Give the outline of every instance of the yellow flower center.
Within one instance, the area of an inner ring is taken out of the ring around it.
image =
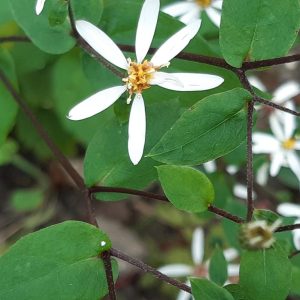
[[[128,77],[122,79],[126,83],[129,94],[129,103],[132,95],[136,93],[142,93],[142,91],[149,88],[150,86],[150,81],[153,77],[153,75],[156,71],[158,69],[154,67],[152,63],[146,60],[142,63],[137,63],[129,60],[128,75]]]
[[[287,149],[285,150],[290,150],[294,149],[296,142],[297,141],[293,138],[292,138],[285,140],[282,144],[283,148]]]
[[[212,2],[212,0],[195,0],[196,3],[203,8],[206,8],[210,6]]]

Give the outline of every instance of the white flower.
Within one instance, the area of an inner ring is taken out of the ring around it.
[[[42,11],[44,7],[45,1],[47,0],[37,0],[36,3],[35,9],[36,15],[40,15],[40,14]]]
[[[82,20],[76,21],[76,29],[81,36],[94,50],[111,63],[120,68],[126,71],[122,84],[98,92],[77,105],[70,110],[68,117],[73,120],[81,120],[92,116],[104,110],[110,106],[127,90],[129,94],[128,105],[131,101],[131,96],[135,94],[132,105],[129,119],[128,136],[128,148],[129,156],[133,164],[137,164],[142,157],[144,148],[146,131],[146,120],[144,103],[142,92],[147,89],[152,85],[158,85],[167,89],[179,91],[194,91],[211,89],[221,84],[224,80],[217,76],[204,74],[182,73],[167,73],[158,71],[162,68],[169,65],[169,61],[173,58],[187,46],[189,42],[197,33],[200,27],[200,21],[193,22],[176,33],[163,43],[149,61],[145,59],[155,32],[159,10],[159,0],[146,0],[143,5],[137,28],[135,48],[136,50],[136,61],[130,59],[126,59],[124,55],[115,43],[102,31],[87,21]]]
[[[173,264],[164,266],[159,268],[158,271],[168,276],[173,277],[199,276],[208,278],[209,261],[204,261],[204,254],[205,244],[204,233],[202,228],[196,228],[193,233],[192,245],[191,246],[192,258],[195,266],[191,266],[183,264]],[[231,248],[227,248],[224,252],[225,259],[229,262],[235,260],[238,256],[238,250]],[[237,277],[239,274],[239,264],[228,264],[228,277]],[[180,291],[178,295],[177,300],[188,300],[192,297],[188,292]],[[190,285],[189,280],[185,284]]]
[[[211,160],[213,161],[209,161],[205,163],[203,163],[203,166],[206,172],[208,173],[212,173],[216,172],[217,168],[217,166],[215,160]]]
[[[179,20],[186,24],[193,22],[200,19],[200,15],[204,10],[208,16],[214,24],[218,27],[220,27],[221,17],[221,12],[223,0],[185,0],[170,4],[164,7],[162,11],[174,17],[179,17]]]
[[[284,204],[280,204],[277,208],[277,212],[283,216],[288,217],[296,217],[295,224],[300,224],[300,205],[289,203],[282,203]],[[300,229],[296,229],[292,231],[293,235],[293,239],[295,247],[298,250],[300,250]]]
[[[234,185],[233,190],[233,194],[237,197],[241,199],[246,200],[248,197],[247,186],[238,183]],[[253,190],[252,197],[254,201],[256,198],[257,197],[255,192]]]
[[[296,128],[296,123],[295,116],[285,113],[287,114],[280,115],[280,118],[276,117],[274,113],[270,117],[270,123],[271,129],[274,135],[263,133],[257,132],[253,134],[253,153],[265,153],[270,154],[271,163],[270,168],[270,176],[276,176],[279,172],[279,171],[282,166],[289,167],[294,173],[300,182],[300,161],[298,156],[295,150],[300,150],[300,141],[296,140],[293,135]],[[290,106],[290,101],[287,105],[288,109]]]
[[[273,224],[269,225],[266,220],[258,220],[248,223],[243,224],[241,228],[241,232],[240,239],[242,243],[246,248],[251,249],[265,249],[269,248],[273,245],[276,240],[273,234],[280,225],[282,220],[277,219]]]

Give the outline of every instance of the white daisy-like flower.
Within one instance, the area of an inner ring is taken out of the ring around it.
[[[126,71],[122,80],[122,84],[98,92],[80,103],[70,110],[68,118],[72,120],[81,120],[92,116],[104,110],[113,104],[126,90],[129,94],[127,102],[129,105],[134,94],[129,118],[128,135],[128,148],[129,156],[133,164],[137,164],[142,157],[144,148],[146,131],[146,119],[144,101],[142,93],[153,85],[157,85],[167,89],[178,91],[196,91],[212,89],[218,86],[223,82],[223,78],[214,75],[187,73],[169,73],[161,72],[160,69],[169,65],[172,58],[173,58],[187,46],[190,41],[197,33],[200,27],[200,21],[196,21],[186,26],[173,35],[164,43],[159,48],[149,61],[145,58],[153,38],[156,27],[159,11],[159,0],[146,0],[143,5],[137,28],[135,47],[136,51],[136,60],[126,59],[124,55],[116,44],[101,30],[89,22],[82,20],[76,21],[76,28],[81,37],[99,54],[112,64]]]
[[[281,220],[277,219],[273,224],[268,224],[266,220],[258,220],[248,223],[243,224],[241,228],[240,239],[243,246],[249,249],[265,249],[269,248],[274,244],[276,240],[274,236],[274,233],[281,224]]]
[[[205,11],[208,16],[213,23],[218,27],[220,27],[221,17],[221,12],[223,0],[185,0],[183,1],[179,1],[168,5],[163,8],[162,7],[162,11],[174,17],[178,17],[181,22],[188,24],[195,21],[200,19],[202,11]]]
[[[203,229],[199,227],[194,230],[193,235],[191,249],[192,257],[194,265],[192,266],[184,264],[172,264],[161,267],[157,270],[170,277],[180,277],[195,276],[208,278],[209,274],[209,261],[204,261],[205,240],[204,235]],[[239,254],[237,250],[233,248],[229,248],[223,251],[226,261],[233,261],[238,258]],[[228,264],[228,271],[229,283],[231,278],[235,278],[239,276],[239,264]],[[189,300],[193,298],[188,292],[180,291],[178,295],[177,300]],[[188,281],[185,283],[190,286],[190,282]]]
[[[277,208],[277,212],[283,216],[288,217],[295,217],[297,218],[294,223],[296,224],[300,224],[300,205],[289,203],[282,203],[284,204],[280,204]],[[297,250],[300,250],[300,229],[296,229],[292,231],[294,245]]]
[[[45,1],[47,0],[37,0],[36,3],[35,9],[36,15],[40,15],[44,7]]]
[[[270,117],[270,123],[271,129],[274,135],[263,133],[257,132],[253,134],[253,152],[257,154],[262,153],[270,154],[271,163],[270,166],[270,176],[276,176],[279,172],[282,165],[291,169],[300,182],[300,161],[298,156],[295,150],[300,150],[300,142],[293,135],[296,128],[296,121],[295,116],[286,113],[278,118],[273,113]],[[288,102],[287,106],[289,109],[290,105]]]

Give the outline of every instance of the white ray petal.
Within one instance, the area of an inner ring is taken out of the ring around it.
[[[256,88],[257,88],[262,91],[266,92],[267,89],[266,88],[262,82],[256,77],[255,76],[251,76],[247,79],[249,79],[250,84]]]
[[[88,118],[104,110],[113,104],[126,90],[126,86],[118,86],[109,88],[96,93],[88,98],[84,100],[71,109],[67,117],[72,120],[80,120]]]
[[[286,155],[288,165],[293,172],[296,176],[297,177],[299,182],[300,182],[300,160],[298,156],[295,151],[289,151]]]
[[[212,7],[210,7],[205,10],[211,21],[218,27],[220,27],[221,19],[221,12]]]
[[[78,20],[75,24],[76,24],[76,28],[81,37],[98,53],[107,60],[116,66],[121,68],[127,70],[128,66],[128,63],[124,55],[117,45],[113,41],[108,35],[94,25],[86,21],[82,20]]]
[[[216,162],[214,161],[208,161],[210,162],[203,163],[203,166],[206,172],[208,173],[212,173],[216,171],[217,169]]]
[[[269,163],[264,163],[258,170],[256,175],[256,179],[257,183],[261,185],[261,186],[265,186],[267,183],[268,179],[268,175]]]
[[[281,150],[272,155],[271,159],[270,174],[270,175],[274,177],[274,176],[278,175],[280,169],[284,164],[285,160],[284,155]]]
[[[282,203],[284,204],[280,204],[277,208],[277,211],[280,215],[288,217],[299,217],[300,219],[300,204],[286,203]]]
[[[202,21],[198,20],[186,26],[180,30],[172,36],[163,44],[159,48],[153,56],[151,61],[156,67],[166,64],[186,47],[190,41],[197,33]]]
[[[47,0],[37,0],[36,3],[35,9],[36,15],[40,15],[44,7],[45,1]]]
[[[179,291],[181,292],[179,292],[177,297],[176,300],[190,300],[195,298],[192,298],[191,294],[188,293],[182,290]],[[188,286],[191,286],[189,279],[185,284]]]
[[[204,255],[204,233],[203,229],[199,227],[195,229],[193,233],[192,245],[192,249],[191,249],[193,261],[196,265],[198,265],[202,263]]]
[[[158,268],[158,271],[168,276],[173,277],[183,277],[191,275],[193,271],[193,267],[183,264],[172,264],[164,266]]]
[[[279,115],[281,116],[283,122],[284,132],[285,138],[289,139],[288,138],[292,137],[292,136],[294,132],[297,127],[296,122],[296,116],[293,115],[288,113],[280,112],[283,113]],[[294,104],[290,101],[288,101],[285,106],[293,111],[295,108]]]
[[[200,15],[201,9],[198,7],[191,10],[187,13],[183,14],[179,19],[181,22],[187,25],[192,23],[193,22],[201,19]]]
[[[300,141],[296,141],[295,148],[296,150],[300,150]]]
[[[280,148],[280,142],[271,135],[263,133],[257,132],[253,134],[253,152],[257,154],[260,153],[272,153],[278,151]]]
[[[221,10],[222,8],[223,0],[216,0],[212,2],[211,6],[217,9]]]
[[[177,17],[183,15],[194,9],[197,5],[196,4],[191,2],[181,1],[182,2],[172,3],[162,8],[162,11],[167,14],[172,15],[170,16]]]
[[[136,54],[137,62],[140,63],[143,61],[150,47],[155,31],[157,23],[159,11],[160,4],[160,0],[145,0],[140,15],[137,27],[135,46],[136,50]]]
[[[228,248],[223,251],[224,256],[226,260],[227,261],[229,262],[234,260],[239,257],[239,251],[234,248]]]
[[[177,77],[172,74],[164,72],[156,72],[153,74],[153,78],[150,81],[150,85],[158,85],[164,87],[164,85],[168,85],[173,86],[179,87],[177,86],[183,87],[183,85]]]
[[[293,239],[295,247],[298,250],[300,250],[300,229],[296,229],[294,230],[293,231]],[[295,224],[300,224],[300,219],[297,219],[295,222]]]
[[[177,81],[173,80],[166,80],[157,84],[164,88],[177,91],[199,91],[208,90],[217,87],[223,83],[224,79],[218,76],[209,74],[184,73],[171,73],[157,72],[154,76],[155,79],[156,74],[160,73],[160,76],[164,75],[166,79],[170,76],[174,77],[178,79]],[[178,82],[181,83],[179,86]]]
[[[280,123],[278,118],[273,114],[272,113],[269,119],[271,129],[275,136],[279,141],[284,141],[286,138],[284,134],[284,131],[282,125]]]
[[[297,82],[293,81],[289,81],[289,82],[282,84],[279,88],[274,91],[274,96],[273,101],[278,104],[280,104],[296,96],[300,93],[300,86]]]
[[[146,127],[146,119],[144,102],[143,98],[141,94],[137,94],[134,99],[132,105],[129,118],[128,133],[128,148],[129,156],[131,160],[134,165],[138,164],[142,157],[145,143]]]
[[[228,267],[227,272],[228,270],[228,276],[233,277],[235,277],[239,275],[239,273],[240,265],[238,264],[229,264]]]

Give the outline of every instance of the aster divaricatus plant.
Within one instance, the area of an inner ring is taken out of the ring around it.
[[[191,248],[193,263],[195,264],[192,266],[184,264],[172,264],[160,267],[158,270],[164,274],[171,277],[177,277],[198,276],[208,278],[209,276],[209,260],[204,261],[204,254],[205,246],[204,231],[199,227],[194,230],[193,235]],[[236,279],[239,275],[239,264],[229,263],[227,271],[228,271],[229,283],[231,279]],[[235,260],[238,256],[238,251],[233,248],[229,248],[223,251],[226,260],[229,262]],[[180,291],[177,297],[177,300],[190,300],[192,296],[188,292]],[[190,285],[189,281],[185,284]]]
[[[44,7],[45,1],[47,0],[37,0],[36,2],[35,11],[37,15],[40,15]]]
[[[162,11],[174,17],[179,17],[179,20],[186,24],[193,22],[201,18],[201,14],[204,10],[208,16],[213,23],[218,27],[220,27],[221,17],[221,12],[223,0],[186,0],[182,1],[179,1],[168,5],[162,8]]]
[[[294,137],[294,132],[296,128],[296,121],[295,116],[285,113],[278,118],[274,113],[270,117],[270,124],[273,135],[265,133],[257,132],[253,133],[253,152],[257,154],[262,153],[270,154],[270,158],[271,162],[270,167],[270,176],[276,176],[279,172],[282,166],[290,168],[296,176],[300,183],[300,160],[295,150],[300,150],[300,141]],[[287,106],[289,109],[289,104]]]
[[[145,59],[153,38],[155,32],[159,11],[159,0],[146,0],[143,5],[137,27],[135,47],[136,51],[136,60],[126,59],[124,55],[116,44],[101,30],[89,22],[82,20],[76,21],[76,28],[81,37],[99,54],[112,64],[119,68],[123,69],[126,73],[119,86],[115,86],[98,92],[83,101],[70,110],[68,118],[72,120],[81,120],[92,116],[104,110],[113,104],[123,93],[127,91],[129,95],[127,102],[128,104],[132,103],[129,119],[128,132],[128,148],[129,156],[133,164],[137,165],[143,155],[146,131],[146,118],[144,100],[142,93],[153,85],[157,85],[167,89],[178,91],[197,91],[210,89],[218,86],[223,82],[223,78],[213,75],[189,73],[169,73],[161,72],[160,69],[169,66],[171,60],[188,45],[189,41],[196,35],[200,27],[200,21],[196,21],[186,26],[173,35],[164,43],[159,48],[155,53],[150,60]]]
[[[300,205],[295,204],[291,203],[281,203],[277,208],[277,212],[283,216],[288,217],[295,217],[297,218],[294,223],[299,225],[300,221]],[[292,232],[294,245],[297,250],[300,250],[300,229],[294,229]]]

